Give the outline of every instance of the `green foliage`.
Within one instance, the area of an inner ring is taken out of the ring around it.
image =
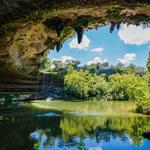
[[[109,81],[110,89],[113,100],[128,100],[127,89],[129,80],[128,82],[127,77],[129,76],[125,75],[115,74],[113,76],[112,74],[109,78]]]
[[[89,82],[88,84],[89,77],[88,72],[79,71],[75,71],[76,70],[72,71],[73,72],[67,74],[65,77],[64,82],[66,86],[65,89],[67,93],[71,96],[75,96],[81,98],[86,98],[88,97],[88,93],[90,88],[89,87]]]
[[[77,71],[73,70],[70,68],[66,76],[65,77],[65,81],[64,79],[65,85],[65,89],[67,93],[71,96],[75,96],[76,97],[81,98],[96,97],[100,97],[105,96],[107,92],[107,88],[108,86],[103,76],[100,76],[89,74],[89,72],[85,71]]]
[[[53,63],[54,67],[55,65],[55,70],[58,71],[63,68],[63,65],[61,61],[59,60],[54,60]]]
[[[91,136],[89,137],[97,136],[96,134],[92,135],[93,131],[96,130],[101,130],[101,133],[104,129],[106,136],[104,137],[100,137],[100,139],[106,137],[108,140],[110,135],[108,134],[111,129],[111,134],[116,133],[121,136],[125,134],[123,133],[127,133],[129,136],[131,140],[132,144],[138,146],[142,144],[142,138],[143,140],[142,134],[145,130],[149,129],[150,124],[149,123],[149,119],[145,117],[124,117],[124,119],[121,118],[123,117],[108,117],[104,116],[98,117],[89,117],[91,116],[86,117],[66,116],[61,120],[60,126],[62,130],[62,131],[65,135],[65,139],[67,136],[68,138],[73,135],[80,136],[78,137],[82,137]],[[103,136],[103,134],[98,134],[99,136]]]
[[[142,107],[150,103],[150,95],[149,91],[148,84],[143,76],[143,78],[142,78],[138,76],[134,77],[134,78],[129,80],[130,82],[128,83],[131,83],[127,85],[129,85],[127,90],[129,95],[129,98],[134,101],[137,105],[137,110],[140,112],[144,111],[142,109]]]
[[[146,76],[141,77],[137,75],[133,74],[122,74],[124,75],[119,74],[115,74],[104,78],[104,76],[90,74],[86,71],[78,71],[72,70],[73,68],[69,71],[65,77],[65,89],[67,93],[71,96],[77,97],[80,98],[88,98],[97,97],[98,99],[113,100],[130,100],[136,103],[138,112],[142,112],[143,111],[143,107],[150,104],[150,100],[149,83],[149,74],[144,75]]]
[[[51,63],[51,62],[48,58],[44,58],[46,59],[43,59],[42,64],[41,62],[40,70],[45,71],[50,71]]]
[[[150,73],[150,58],[148,58],[146,66],[147,66],[147,69]]]
[[[65,67],[63,68],[69,68],[67,67],[72,66],[75,70],[80,63],[80,61],[76,60],[68,60],[70,59],[66,60],[64,64],[65,64]]]
[[[67,68],[67,73],[72,73],[74,71],[74,67],[71,65],[70,64]]]
[[[115,74],[117,75],[112,75],[110,78],[111,82],[112,90],[113,95],[115,92],[117,96],[121,93],[123,94],[123,99],[127,99],[126,98],[133,101],[137,104],[137,110],[141,112],[142,111],[142,107],[148,104],[150,104],[150,96],[148,84],[147,80],[147,76],[142,77],[134,75],[135,74],[129,75],[123,75]]]
[[[132,74],[136,72],[136,66],[133,64],[131,64],[125,68],[125,72],[128,74]]]
[[[103,76],[102,76],[92,75],[94,76],[90,76],[89,81],[88,80],[90,89],[89,94],[91,96],[96,96],[101,97],[107,95],[108,84],[105,80]]]
[[[88,69],[90,73],[95,73],[96,72],[98,68],[98,64],[92,64],[88,66]]]

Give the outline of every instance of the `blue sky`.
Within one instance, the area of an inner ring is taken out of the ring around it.
[[[76,35],[73,37],[69,39],[63,44],[63,48],[58,53],[54,50],[49,52],[48,56],[51,60],[54,59],[68,59],[66,58],[72,59],[70,58],[79,60],[82,64],[89,64],[97,62],[104,62],[108,61],[109,63],[114,65],[118,63],[119,62],[123,63],[126,65],[132,63],[138,66],[145,66],[147,58],[148,58],[148,53],[150,50],[150,27],[146,27],[146,28],[142,26],[137,27],[133,25],[128,26],[128,28],[126,24],[122,25],[120,30],[114,29],[113,33],[109,33],[109,30],[110,26],[108,25],[104,27],[102,27],[97,30],[90,30],[85,32],[84,35],[82,43],[79,45],[77,42],[77,37]]]

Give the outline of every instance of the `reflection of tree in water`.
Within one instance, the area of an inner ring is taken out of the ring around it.
[[[103,141],[107,142],[111,142],[112,139],[118,139],[121,141],[127,141],[129,137],[134,145],[140,145],[142,141],[142,132],[150,128],[150,118],[144,117],[121,117],[91,116],[82,116],[66,115],[62,117],[58,116],[48,117],[33,116],[29,116],[19,117],[13,117],[15,118],[13,122],[2,122],[0,125],[0,134],[1,132],[0,141],[1,148],[6,150],[13,149],[17,150],[18,148],[22,150],[35,148],[36,149],[40,149],[41,143],[45,149],[47,147],[69,148],[73,148],[75,147],[79,149],[83,149],[87,146],[84,139],[91,139],[94,143],[94,140],[97,144]],[[39,131],[39,140],[31,140],[31,134]],[[7,136],[7,141],[6,139]],[[12,139],[13,136],[13,141]],[[9,140],[9,145],[8,143]]]
[[[110,141],[111,137],[114,138],[118,137],[123,141],[127,140],[127,136],[125,136],[126,130],[129,135],[129,137],[132,141],[132,144],[136,145],[140,145],[142,142],[142,134],[145,130],[150,128],[150,119],[145,117],[128,117],[124,118],[120,117],[112,117],[114,118],[108,117],[103,117],[99,118],[95,117],[84,117],[66,116],[68,117],[64,117],[61,121],[60,127],[61,127],[63,133],[65,133],[65,138],[73,135],[75,136],[84,137],[88,136],[91,137],[96,138],[97,141],[103,140],[107,142]]]
[[[67,147],[67,148],[71,147],[75,147],[79,149],[85,149],[86,147],[86,143],[85,145],[84,139],[88,138],[91,139],[95,139],[96,143],[100,143],[102,141],[106,142],[110,142],[112,138],[113,139],[118,139],[119,137],[119,140],[125,142],[129,140],[131,141],[131,144],[139,146],[142,142],[142,135],[143,131],[144,131],[150,127],[149,119],[145,117],[124,117],[126,118],[118,117],[106,117],[102,116],[100,117],[86,116],[82,117],[69,115],[65,115],[67,116],[62,117],[60,123],[60,127],[61,131],[60,135],[52,136],[54,134],[50,133],[49,135],[44,133],[49,129],[45,129],[42,133],[43,137],[45,134],[47,137],[47,141],[44,141],[46,142],[42,144],[45,146],[51,146],[51,147],[55,145],[56,147],[63,148]],[[51,130],[51,132],[52,132],[51,128],[49,131]],[[40,144],[42,143],[41,141]]]
[[[9,105],[13,106],[17,105],[19,103],[18,99],[19,101],[20,94],[17,93],[13,94],[8,93],[10,94],[7,93],[3,93],[1,94],[0,95],[0,107],[11,106]]]
[[[4,93],[0,93],[0,107],[3,108],[12,107],[16,106],[21,102],[30,100],[34,98],[34,94],[29,92],[30,93],[26,92],[11,92],[13,93],[7,92],[9,93],[5,92]]]
[[[84,144],[83,140],[82,139],[82,138],[79,139],[73,136],[68,137],[68,138],[69,139],[65,140],[60,136],[52,137],[52,135],[49,129],[44,129],[46,130],[40,129],[37,130],[30,134],[30,137],[35,140],[34,149],[43,149],[49,147],[53,148],[53,146],[58,148],[71,147],[78,147],[79,149],[83,149],[82,148]]]
[[[124,131],[126,130],[122,130],[120,131],[116,129],[112,129],[110,128],[111,124],[111,120],[106,118],[88,117],[83,117],[67,116],[62,119],[61,122],[60,126],[62,130],[62,133],[65,134],[65,137],[64,137],[67,141],[66,137],[74,136],[81,137],[82,139],[86,138],[95,139],[97,143],[100,143],[102,141],[108,142],[113,138],[119,137],[123,142],[124,139],[124,141],[128,139],[124,136]],[[82,149],[84,149],[85,144],[83,142],[82,147],[83,145]]]
[[[139,145],[138,146],[142,144],[142,139],[143,139],[142,135],[144,131],[149,129],[150,127],[150,119],[148,118],[143,119],[137,118],[135,118],[134,121],[130,120],[130,127],[128,127],[128,133],[132,143],[135,145]]]

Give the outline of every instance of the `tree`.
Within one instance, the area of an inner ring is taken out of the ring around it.
[[[127,74],[131,74],[136,73],[136,66],[133,64],[131,64],[125,68]]]
[[[74,70],[75,71],[72,71],[68,73],[67,74],[65,77],[64,81],[65,87],[65,91],[66,91],[68,95],[73,96],[80,98],[84,98],[82,99],[88,98],[89,89],[90,91],[88,80],[89,82],[89,77],[88,72],[85,72],[81,70],[82,71],[78,71]]]
[[[134,70],[134,65],[130,65],[129,72],[128,74],[115,74],[105,77],[101,75],[91,74],[89,72],[81,70],[79,71],[75,70],[74,71],[72,66],[69,70],[68,68],[68,70],[64,80],[65,85],[65,89],[68,95],[76,97],[85,99],[86,98],[92,98],[94,97],[102,99],[111,100],[128,100],[132,101],[137,105],[137,109],[135,109],[139,112],[142,112],[144,107],[148,105],[150,105],[150,92],[149,87],[150,83],[149,82],[150,74],[148,73],[142,76],[135,74],[133,70],[132,72],[132,67]],[[91,69],[97,69],[95,64],[93,64]]]
[[[70,65],[74,67],[72,68],[77,68],[77,67],[80,63],[80,61],[73,59],[67,59],[65,62],[66,67],[70,66]]]
[[[150,104],[150,95],[149,90],[148,83],[145,77],[143,78],[138,76],[134,76],[134,78],[132,78],[129,80],[128,87],[127,91],[129,96],[129,99],[135,102],[137,106],[137,108],[136,108],[138,112],[143,112],[143,107]]]
[[[107,62],[103,63],[103,65],[104,69],[108,69],[109,68],[109,64],[110,63]]]
[[[58,71],[63,68],[63,65],[61,60],[54,60],[53,63],[54,67],[55,65],[55,70]]]
[[[116,68],[121,69],[125,68],[125,65],[121,63],[118,63],[116,66]]]
[[[89,80],[90,92],[89,90],[90,96],[92,96],[101,97],[107,94],[108,88],[108,84],[105,80],[104,77],[99,75],[100,76],[96,75],[92,75],[94,76],[90,76]]]
[[[98,68],[98,64],[92,64],[88,65],[88,71],[91,73],[96,73],[96,72]]]
[[[149,53],[149,57],[147,61],[147,68],[150,73],[150,51]]]
[[[129,100],[129,97],[127,92],[128,82],[127,77],[129,76],[125,75],[116,74],[112,75],[109,77],[109,86],[111,94],[113,98],[113,100]]]
[[[42,61],[40,68],[40,70],[47,71],[49,71],[51,66],[51,62],[48,58],[44,58]]]

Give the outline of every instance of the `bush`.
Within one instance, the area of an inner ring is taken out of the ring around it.
[[[66,74],[64,82],[65,84],[65,90],[69,96],[74,96],[80,98],[86,99],[90,97],[96,97],[101,98],[108,93],[107,92],[108,85],[103,76],[100,76],[89,74],[89,72],[83,71],[77,71],[73,70],[75,71],[69,71],[67,75]]]
[[[108,84],[105,80],[103,76],[93,75],[94,76],[91,75],[88,82],[89,82],[89,88],[90,86],[89,95],[92,96],[96,96],[101,97],[107,94]]]
[[[66,91],[68,95],[73,96],[80,98],[88,98],[88,94],[90,89],[89,84],[89,77],[88,72],[79,71],[73,70],[75,71],[70,72],[66,75],[64,80],[65,86],[65,91]]]
[[[89,74],[89,72],[85,71],[78,71],[70,69],[66,75],[64,80],[65,84],[65,89],[68,95],[71,96],[84,99],[91,98],[96,98],[106,100],[130,100],[136,103],[138,112],[142,112],[143,111],[143,107],[150,104],[150,100],[149,83],[149,78],[150,74],[149,73],[142,77],[139,76],[134,74],[122,74],[124,75],[116,74],[112,75],[106,78],[106,77],[98,75]]]
[[[127,92],[128,82],[127,84],[128,80],[127,79],[128,75],[113,74],[115,75],[111,75],[109,78],[110,91],[112,96],[114,100],[128,100],[129,98]]]

